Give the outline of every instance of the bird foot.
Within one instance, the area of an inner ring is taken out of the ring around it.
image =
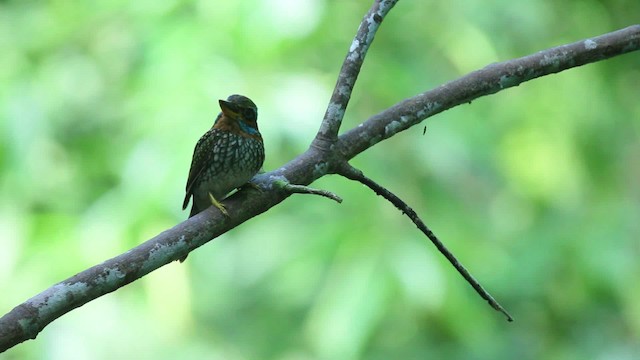
[[[241,188],[245,188],[246,187],[259,191],[259,192],[263,192],[263,188],[257,184],[251,182],[247,182],[247,183],[241,186]]]
[[[219,209],[226,217],[229,217],[229,215],[226,209],[223,204],[216,200],[211,193],[208,193],[212,205]]]

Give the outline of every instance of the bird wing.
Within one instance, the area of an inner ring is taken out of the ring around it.
[[[186,187],[186,193],[182,209],[184,210],[188,205],[191,195],[193,195],[194,187],[209,161],[209,157],[211,156],[211,152],[204,152],[200,149],[206,146],[206,139],[210,139],[214,134],[208,134],[214,130],[212,128],[200,138],[195,147],[193,155]]]

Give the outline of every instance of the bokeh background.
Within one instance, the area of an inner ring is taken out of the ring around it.
[[[362,186],[331,175],[313,184],[345,198],[341,205],[316,196],[296,196],[192,253],[184,264],[173,263],[124,288],[81,307],[52,323],[39,336],[0,355],[2,359],[553,359],[640,359],[640,53],[634,53],[529,82],[438,115],[420,125],[380,144],[353,160],[354,164],[410,203],[467,267],[517,319],[511,324],[486,305],[403,215]],[[305,150],[318,128],[344,55],[370,1],[304,0],[154,1],[26,1],[0,1],[0,310],[1,314],[51,285],[125,251],[184,220],[188,214],[180,209],[194,143],[211,125],[218,111],[217,100],[237,92],[251,97],[259,106],[259,122],[267,147],[266,171],[276,168]],[[343,131],[397,102],[486,65],[640,23],[640,1],[437,1],[402,0],[385,20],[364,65],[343,125]]]

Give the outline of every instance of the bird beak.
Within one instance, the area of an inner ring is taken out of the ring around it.
[[[222,111],[224,115],[234,118],[238,116],[239,110],[236,104],[223,100],[219,100],[219,104]]]

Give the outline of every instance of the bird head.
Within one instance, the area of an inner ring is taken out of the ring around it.
[[[219,100],[219,104],[224,115],[235,120],[242,120],[250,122],[254,122],[257,121],[257,107],[253,101],[246,97],[241,95],[231,95],[225,100]]]

